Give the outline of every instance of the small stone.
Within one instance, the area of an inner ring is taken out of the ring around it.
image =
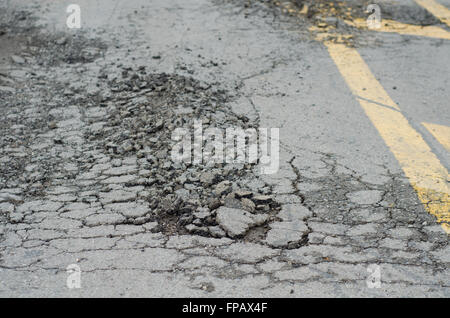
[[[16,55],[12,55],[11,58],[14,63],[19,64],[23,64],[25,63],[25,59],[21,57]]]
[[[122,160],[120,159],[114,159],[111,161],[111,165],[114,167],[120,167],[122,164]]]
[[[253,193],[250,191],[243,190],[239,190],[235,192],[236,197],[239,198],[247,198],[251,197]]]
[[[220,207],[221,205],[221,201],[219,199],[215,198],[211,199],[210,199],[208,203],[208,206],[210,210],[214,210]]]
[[[18,212],[14,212],[9,214],[9,218],[12,223],[17,223],[22,221],[24,217],[24,215],[23,214]]]
[[[225,207],[218,208],[216,219],[222,229],[232,238],[239,237],[243,235],[252,227],[263,224],[269,217],[265,215],[261,215],[255,216],[246,211],[238,209],[234,209]]]
[[[225,197],[224,202],[224,206],[231,208],[241,209],[242,207],[240,200],[236,199],[234,193],[230,193]]]
[[[143,227],[147,230],[151,232],[157,232],[159,228],[159,226],[157,222],[149,222],[144,224],[143,223]]]
[[[325,237],[325,235],[320,233],[313,232],[308,235],[308,239],[310,244],[321,244],[323,241]]]
[[[210,216],[211,212],[206,208],[198,208],[196,212],[194,212],[194,216],[198,219],[203,219],[209,216]]]
[[[3,202],[5,203],[0,203],[0,212],[5,213],[12,213],[14,210],[14,206],[13,204],[8,202]]]
[[[156,158],[163,160],[167,158],[167,151],[165,150],[160,150],[162,151],[158,151],[156,154]]]
[[[231,182],[229,181],[221,181],[216,187],[214,191],[215,194],[219,197],[229,193],[230,192],[232,188],[231,187]]]
[[[182,188],[177,190],[176,189],[175,194],[184,201],[188,200],[190,196],[190,194],[189,190]]]
[[[215,183],[217,178],[217,174],[212,172],[210,172],[208,171],[201,174],[200,178],[200,182],[204,185],[208,186],[213,184]]]
[[[57,127],[57,123],[54,121],[50,121],[48,125],[48,128],[51,129],[56,129]]]
[[[185,227],[188,232],[194,234],[207,235],[209,232],[208,228],[204,227],[197,226],[193,224],[190,224]]]
[[[253,201],[258,204],[267,204],[271,202],[272,200],[273,199],[269,196],[265,195],[258,195],[253,197]]]
[[[184,215],[180,217],[177,223],[178,226],[182,226],[192,223],[193,219],[193,216],[191,215]]]
[[[133,145],[130,141],[126,141],[119,147],[118,151],[121,153],[125,153],[130,151],[133,150]]]
[[[198,226],[196,226],[192,224],[187,224],[189,225],[185,226],[185,229],[190,233],[194,232],[197,227]]]
[[[209,233],[214,237],[219,238],[221,238],[227,235],[226,234],[219,226],[211,226],[207,229],[209,229]]]
[[[325,23],[327,23],[329,25],[337,26],[338,20],[336,17],[327,17],[324,19]]]
[[[161,118],[161,120],[158,120],[155,125],[155,129],[158,130],[162,129],[164,126],[164,122]]]
[[[66,37],[62,37],[58,39],[57,38],[56,43],[58,45],[64,45],[67,41]]]
[[[303,221],[295,221],[293,222],[277,222],[270,224],[270,228],[271,228],[267,234],[266,243],[273,247],[288,247],[296,244],[302,241],[304,236],[309,232],[308,228]]]
[[[266,205],[257,205],[256,208],[256,210],[265,211],[269,211],[269,207]]]
[[[255,203],[249,199],[245,198],[243,198],[242,197],[241,202],[243,209],[249,212],[253,213],[255,211],[256,207]]]
[[[287,221],[304,220],[312,216],[313,213],[304,206],[300,204],[284,204],[282,207],[281,211],[276,215],[284,221]]]

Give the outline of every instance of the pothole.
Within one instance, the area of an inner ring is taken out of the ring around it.
[[[216,210],[222,206],[254,215],[269,214],[278,209],[278,204],[272,200],[270,187],[260,180],[257,171],[258,162],[241,164],[204,162],[197,164],[190,162],[176,162],[171,159],[171,151],[174,145],[173,134],[177,128],[187,128],[191,136],[189,140],[193,141],[194,125],[200,121],[204,132],[209,128],[219,129],[225,136],[226,128],[250,129],[259,127],[257,123],[244,116],[232,112],[228,105],[234,99],[235,94],[222,90],[218,83],[209,84],[192,78],[173,74],[147,72],[143,66],[134,68],[123,65],[121,75],[108,79],[110,91],[95,97],[107,111],[107,117],[101,119],[104,124],[95,134],[88,134],[86,138],[95,143],[113,158],[119,159],[131,155],[137,155],[142,176],[139,180],[128,183],[127,186],[144,185],[147,192],[151,214],[148,220],[158,221],[161,230],[166,233],[192,233],[205,236],[222,237],[227,235],[216,219]],[[206,148],[206,140],[203,140],[202,150]]]

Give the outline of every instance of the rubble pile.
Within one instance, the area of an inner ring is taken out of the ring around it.
[[[226,127],[252,128],[257,126],[257,122],[251,122],[247,117],[233,113],[226,104],[234,98],[231,94],[220,89],[218,84],[210,84],[198,81],[192,78],[172,74],[158,73],[147,73],[144,66],[134,68],[122,66],[121,76],[108,76],[100,72],[99,77],[107,80],[109,91],[103,91],[98,97],[99,105],[106,108],[107,117],[102,119],[99,130],[90,130],[86,138],[93,141],[113,158],[123,158],[135,153],[140,169],[140,179],[130,182],[127,186],[144,185],[149,194],[148,199],[153,218],[158,221],[162,230],[194,233],[207,236],[222,237],[226,235],[226,225],[221,224],[217,208],[224,207],[241,211],[237,214],[228,213],[229,222],[245,214],[255,215],[246,228],[263,224],[278,207],[270,196],[271,188],[258,178],[256,163],[239,165],[226,163],[210,164],[206,162],[198,164],[171,161],[171,150],[173,145],[172,134],[176,128],[185,128],[192,129],[194,121],[201,121],[205,129],[211,127],[225,130]],[[229,236],[234,237],[244,235],[246,231],[240,231],[238,236],[231,230]],[[263,213],[266,217],[257,217]]]

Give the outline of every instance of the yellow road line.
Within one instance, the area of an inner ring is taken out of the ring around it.
[[[305,15],[309,12],[308,11],[309,8],[307,4],[304,4],[302,8],[299,12],[301,14]]]
[[[422,125],[424,125],[427,129],[434,137],[437,141],[443,145],[446,150],[450,152],[450,127],[447,126],[423,122]]]
[[[435,38],[445,39],[450,40],[450,32],[447,31],[439,27],[433,26],[422,26],[407,24],[399,22],[392,20],[383,19],[381,22],[381,27],[376,29],[371,29],[372,31],[376,31],[390,33],[395,33],[408,35],[421,36]],[[367,29],[367,22],[363,19],[358,18],[351,21],[345,20],[346,24],[353,26],[358,28]]]
[[[369,68],[357,51],[344,45],[330,42],[324,42],[331,56],[352,92],[357,96],[360,104],[396,158],[417,194],[419,199],[424,205],[428,212],[436,216],[437,222],[441,223],[446,233],[450,234],[450,195],[449,181],[450,176],[447,170],[440,162],[418,132],[412,128],[408,121],[402,114],[399,108],[392,100],[371,72]]]
[[[450,26],[450,9],[449,9],[435,1],[436,0],[415,0],[417,4],[418,4],[427,10],[435,16],[441,21],[449,26]]]

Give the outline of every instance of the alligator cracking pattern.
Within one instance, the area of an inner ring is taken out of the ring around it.
[[[128,51],[117,50],[112,56],[101,59],[106,46],[92,46],[96,41],[85,41],[81,53],[64,38],[38,38],[37,34],[28,49],[37,53],[50,42],[65,47],[46,61],[46,53],[28,55],[30,65],[14,65],[16,94],[0,93],[1,136],[0,221],[0,295],[19,294],[17,282],[39,289],[45,280],[56,289],[64,289],[67,264],[78,263],[82,269],[86,291],[93,288],[113,273],[123,280],[137,283],[142,278],[152,285],[170,281],[175,285],[165,290],[154,290],[155,295],[246,295],[256,292],[262,295],[302,293],[302,288],[329,286],[331,294],[353,294],[365,286],[368,265],[376,263],[383,268],[383,284],[393,288],[413,290],[439,296],[449,295],[448,264],[449,249],[447,236],[425,211],[403,176],[389,173],[387,167],[379,167],[385,173],[375,181],[342,165],[336,155],[301,149],[302,157],[288,152],[287,160],[282,161],[278,177],[257,176],[252,166],[227,171],[225,179],[241,190],[272,195],[275,202],[257,207],[258,213],[267,213],[271,216],[265,225],[252,227],[243,237],[232,239],[217,231],[215,239],[203,226],[217,226],[213,218],[215,207],[208,204],[213,188],[220,180],[206,181],[204,191],[193,197],[191,192],[182,201],[155,202],[164,195],[187,195],[179,185],[199,183],[199,171],[190,170],[181,183],[172,182],[182,175],[167,175],[167,149],[168,131],[147,139],[139,133],[159,133],[170,119],[179,120],[172,109],[164,108],[175,96],[207,108],[180,109],[183,114],[204,115],[215,124],[258,124],[235,114],[225,105],[232,100],[216,83],[202,83],[178,75],[146,73],[141,67],[137,70],[116,62],[129,58]],[[236,198],[223,195],[215,204],[234,207],[243,205]],[[195,216],[194,208],[211,206],[211,220]],[[133,110],[149,102],[150,95],[153,105],[145,115]],[[184,217],[196,227],[185,228],[178,220]],[[133,126],[142,115],[144,127]],[[345,284],[351,291],[341,290],[335,283]],[[178,286],[189,287],[183,291],[175,290]],[[379,296],[379,290],[365,290]],[[171,85],[155,85],[160,80]],[[166,209],[174,203],[177,209]],[[21,71],[31,75],[23,78]]]

